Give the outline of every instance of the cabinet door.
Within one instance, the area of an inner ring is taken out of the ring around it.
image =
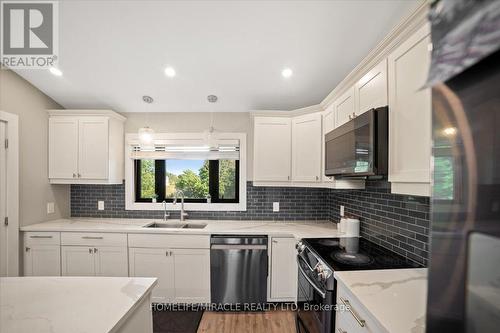
[[[363,113],[373,108],[381,107],[387,105],[387,59],[385,59],[377,65],[362,77],[357,83],[355,87],[356,91],[355,91],[357,103],[357,109],[355,114],[358,115]]]
[[[295,300],[297,293],[297,280],[298,272],[296,260],[296,253],[295,246],[296,242],[295,238],[279,238],[273,237],[271,243],[271,272],[270,277],[271,281],[270,286],[270,298],[275,301],[282,300]]]
[[[99,247],[94,249],[95,260],[96,270],[96,275],[101,276],[109,276],[128,277],[128,255],[126,247]]]
[[[78,168],[78,119],[74,117],[51,117],[49,120],[49,178],[58,179],[72,179],[77,176]]]
[[[61,260],[60,245],[32,245],[25,247],[24,256],[24,276],[61,276]]]
[[[416,184],[400,192],[405,194],[430,195],[431,122],[431,93],[429,89],[422,89],[426,79],[430,62],[430,27],[426,24],[388,56],[389,88],[389,181],[396,183]],[[398,186],[393,185],[392,189],[397,191]]]
[[[292,181],[320,182],[321,156],[321,134],[322,130],[321,121],[321,114],[315,113],[293,118],[292,123]]]
[[[131,277],[154,277],[158,278],[158,282],[152,292],[152,302],[172,302],[174,298],[174,281],[173,258],[170,254],[171,250],[166,249],[138,248],[129,248],[129,271]],[[196,271],[196,266],[191,266],[191,270]]]
[[[95,263],[93,251],[93,248],[85,246],[61,246],[62,258],[62,276],[95,276]]]
[[[354,93],[354,87],[352,87],[342,95],[335,101],[336,125],[338,127],[349,121],[352,118],[356,111]]]
[[[291,120],[288,118],[272,117],[256,117],[254,120],[254,181],[290,181],[291,159]]]
[[[104,117],[81,117],[79,121],[79,178],[86,179],[108,179],[108,165],[109,161],[108,156],[108,118]]]
[[[180,303],[206,303],[210,302],[210,249],[173,249],[174,270],[175,292],[175,302]]]
[[[331,131],[335,128],[335,108],[333,104],[326,108],[327,109],[323,115],[322,128],[323,128],[321,145],[322,149],[321,158],[322,162],[321,169],[321,175],[323,182],[331,183],[335,179],[331,176],[326,176],[325,173],[325,135]]]

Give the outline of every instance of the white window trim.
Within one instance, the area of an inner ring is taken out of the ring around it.
[[[239,203],[185,203],[185,211],[247,211],[247,199],[247,156],[246,133],[217,133],[213,135],[218,139],[238,139],[240,143],[239,182]],[[133,146],[139,144],[139,139],[137,133],[127,133],[125,137],[125,210],[164,210],[162,202],[153,203],[135,202],[134,165],[134,160],[130,158]],[[193,142],[204,142],[206,133],[155,133],[155,141],[193,140]],[[170,211],[175,211],[180,210],[180,204],[175,205],[171,203],[166,203],[166,209]]]

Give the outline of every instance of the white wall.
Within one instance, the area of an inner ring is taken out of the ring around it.
[[[125,133],[136,133],[139,128],[147,125],[157,132],[203,132],[209,128],[211,118],[210,113],[122,113],[127,119],[125,126]],[[213,118],[213,126],[217,131],[226,132],[240,132],[247,133],[247,180],[253,180],[253,123],[249,113],[225,113],[214,113]]]
[[[69,210],[70,194],[68,185],[50,185],[48,181],[48,117],[46,109],[61,109],[62,107],[29,83],[12,71],[0,68],[0,110],[19,115],[19,128],[20,188],[20,225],[23,226],[43,221],[69,216]],[[47,202],[55,202],[55,214],[47,214]]]

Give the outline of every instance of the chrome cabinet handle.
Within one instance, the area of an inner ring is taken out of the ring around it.
[[[76,178],[76,173],[74,173],[72,174],[73,178]]]
[[[54,237],[52,236],[46,236],[36,235],[32,235],[34,236],[30,236],[30,238],[41,239],[49,239]]]
[[[349,117],[349,120],[352,120],[352,115],[347,116]]]
[[[97,253],[98,251],[98,249],[96,248],[94,248],[94,253]]]
[[[169,251],[166,251],[166,256],[169,256]]]
[[[347,299],[343,299],[342,297],[339,297],[342,303],[346,306],[348,310],[357,322],[361,327],[364,327],[366,322],[357,315],[352,308],[351,304],[350,303]]]
[[[101,236],[97,237],[96,235],[96,237],[92,236],[82,236],[82,239],[103,239],[103,237]]]
[[[26,247],[25,250],[27,252],[31,251],[30,250],[30,247]]]
[[[77,175],[79,179],[81,176],[81,174],[79,173]]]
[[[273,239],[272,242],[273,243],[278,243],[278,241]]]
[[[319,176],[316,176],[316,180],[319,180]]]
[[[337,332],[340,333],[346,333],[348,332],[341,329],[342,328],[337,328]]]
[[[89,250],[89,254],[92,254],[93,252],[94,251],[90,248],[87,250]]]
[[[171,251],[169,251],[169,255],[172,256],[173,254],[173,252]]]

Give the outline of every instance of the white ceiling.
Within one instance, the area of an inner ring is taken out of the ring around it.
[[[60,68],[65,75],[57,78],[45,70],[17,71],[22,76],[66,108],[110,108],[120,112],[194,112],[198,111],[241,112],[257,109],[291,110],[319,103],[417,3],[413,0],[303,1],[66,1],[60,2]],[[175,78],[165,77],[164,68],[170,64],[178,72]],[[283,67],[290,67],[294,73],[290,79],[284,79],[280,74]],[[151,95],[156,101],[149,106],[142,102],[141,95]],[[207,102],[206,97],[215,93],[220,99],[215,105]]]

